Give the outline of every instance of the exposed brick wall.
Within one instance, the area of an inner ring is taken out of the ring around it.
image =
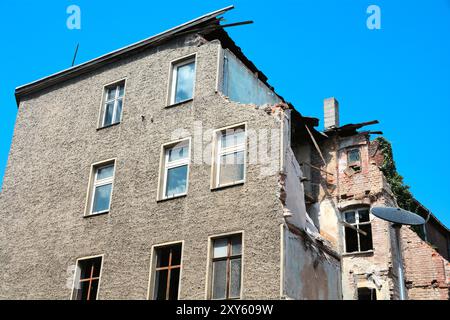
[[[450,266],[448,261],[444,258],[433,248],[427,243],[419,238],[419,236],[408,227],[403,227],[402,232],[403,258],[405,265],[405,278],[408,290],[408,295],[410,299],[417,300],[449,300],[449,276]]]

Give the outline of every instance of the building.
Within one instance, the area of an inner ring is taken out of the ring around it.
[[[267,78],[243,54],[220,24],[219,16],[233,7],[229,7],[201,17],[135,44],[16,89],[18,116],[0,200],[1,221],[0,264],[4,277],[0,284],[0,298],[11,299],[333,299],[341,298],[340,255],[310,226],[303,199],[300,167],[290,147],[290,116],[298,113],[285,103],[267,83]],[[256,146],[251,142],[256,136],[260,141]],[[315,278],[315,282],[301,280]]]
[[[411,199],[415,211],[425,218],[427,223],[417,231],[405,226],[401,230],[402,239],[400,247],[403,258],[400,262],[397,254],[399,250],[391,224],[372,215],[369,210],[374,206],[398,207],[397,199],[385,174],[386,160],[393,158],[391,149],[386,150],[388,143],[383,139],[372,140],[372,136],[382,134],[382,131],[358,130],[379,122],[375,121],[341,126],[339,122],[339,104],[334,97],[324,100],[324,121],[325,131],[293,139],[301,143],[293,147],[297,155],[304,158],[301,162],[303,170],[307,211],[314,221],[321,235],[332,243],[334,247],[342,255],[342,286],[344,299],[379,300],[399,299],[399,282],[398,267],[402,265],[405,275],[404,282],[407,288],[407,299],[449,299],[449,275],[448,250],[450,231],[437,218],[415,199]],[[393,159],[390,164],[395,169]]]
[[[444,298],[448,285],[448,242],[448,229],[424,209],[429,222],[420,236],[408,229],[402,229],[404,261],[395,260],[397,249],[389,224],[372,216],[369,209],[375,205],[397,206],[396,198],[382,170],[383,154],[372,136],[375,132],[358,130],[375,122],[339,126],[339,103],[333,98],[325,99],[325,131],[318,130],[319,119],[304,116],[274,91],[263,74],[243,53],[226,32],[220,17],[233,7],[227,7],[198,18],[150,38],[16,89],[18,116],[0,200],[0,266],[3,271],[0,292],[1,299],[375,299],[398,299],[397,265],[404,265],[410,298],[423,298],[433,291],[433,298]],[[417,274],[417,266],[432,257],[428,272]],[[414,254],[420,246],[423,252],[419,259]],[[437,244],[438,252],[425,241]]]

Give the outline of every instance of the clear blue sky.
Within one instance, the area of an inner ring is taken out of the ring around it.
[[[304,115],[322,117],[322,102],[325,97],[336,96],[341,103],[341,123],[359,122],[376,119],[381,123],[372,129],[382,130],[386,138],[392,142],[398,169],[418,199],[432,210],[446,225],[450,226],[450,214],[447,201],[450,194],[450,171],[446,164],[450,160],[449,135],[450,101],[450,0],[326,0],[304,1],[295,0],[259,1],[242,0],[124,1],[110,0],[32,1],[0,1],[2,40],[0,55],[0,181],[2,181],[9,151],[17,110],[14,95],[15,87],[69,67],[77,42],[80,46],[77,63],[83,62],[165,30],[203,14],[233,4],[237,7],[225,16],[229,22],[254,20],[256,24],[228,29],[229,33],[244,52],[269,78],[270,83]],[[82,30],[69,30],[66,26],[66,8],[73,4],[80,6],[82,14]],[[366,26],[366,9],[373,3],[381,8],[381,30],[369,30]]]

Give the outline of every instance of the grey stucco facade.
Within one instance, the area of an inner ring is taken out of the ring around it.
[[[15,91],[19,101],[17,121],[0,199],[0,267],[3,271],[0,286],[0,299],[71,299],[73,289],[73,269],[78,259],[103,255],[98,299],[152,299],[151,267],[154,246],[176,242],[182,242],[182,256],[178,299],[208,299],[211,282],[210,238],[225,234],[242,233],[242,258],[241,299],[341,299],[340,256],[315,233],[305,208],[302,178],[303,174],[291,149],[291,108],[284,103],[258,105],[235,102],[221,93],[223,50],[232,50],[243,62],[244,73],[256,78],[250,81],[270,93],[272,89],[225,33],[213,36],[185,30],[206,23],[219,23],[214,13],[177,28],[186,34],[156,37],[155,43],[143,42],[141,47],[133,45],[98,61],[96,68],[90,61],[76,68],[78,75],[70,76],[72,69],[61,72],[65,79],[58,79],[58,74]],[[213,130],[244,123],[247,131],[272,134],[268,145],[269,163],[251,160],[250,135],[246,144],[245,178],[243,183],[224,188],[213,188],[210,160]],[[158,196],[163,145],[184,138],[191,138],[188,189],[186,196],[161,201]],[[115,159],[115,171],[110,210],[106,214],[85,216],[91,185],[92,164]],[[168,106],[172,62],[194,54],[196,63],[194,97],[184,103]],[[98,128],[105,87],[122,79],[126,82],[121,123],[104,128]],[[316,285],[306,284],[314,276]]]

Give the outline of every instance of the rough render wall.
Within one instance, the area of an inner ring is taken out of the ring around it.
[[[74,264],[77,258],[99,254],[105,254],[99,293],[99,299],[145,299],[147,295],[151,245],[185,239],[180,298],[205,299],[208,236],[229,232],[244,230],[243,298],[275,299],[280,297],[280,226],[283,211],[278,196],[278,174],[261,175],[259,165],[248,165],[245,185],[211,192],[210,187],[210,166],[191,164],[188,197],[157,203],[156,197],[161,144],[172,141],[171,132],[182,127],[192,132],[194,121],[203,121],[203,128],[220,128],[247,120],[249,128],[279,128],[279,121],[259,109],[228,102],[215,92],[218,43],[212,42],[197,47],[198,42],[190,39],[177,41],[119,62],[47,90],[21,102],[1,197],[0,267],[2,271],[0,298],[37,299],[69,299],[72,290],[66,286],[68,267]],[[83,219],[91,163],[116,157],[116,174],[110,214]],[[195,95],[193,102],[165,109],[170,61],[194,52],[198,55]],[[97,126],[103,86],[125,77],[127,87],[121,124],[97,131]],[[209,135],[204,142],[205,146],[212,141]]]
[[[284,280],[283,293],[286,299],[307,300],[338,300],[342,299],[341,281],[341,268],[339,259],[327,253],[310,239],[306,236],[292,233],[288,228],[284,227],[284,249],[285,254],[284,261],[285,275]]]
[[[449,276],[450,266],[449,262],[444,258],[433,248],[427,243],[420,239],[418,235],[408,227],[403,227],[401,231],[403,251],[403,257],[405,268],[405,278],[408,291],[408,298],[415,300],[450,300],[450,280]]]

